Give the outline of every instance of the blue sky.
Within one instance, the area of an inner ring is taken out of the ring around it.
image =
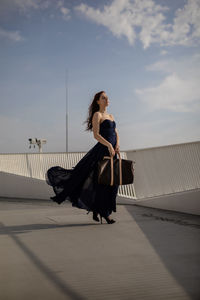
[[[121,150],[126,150],[188,142],[199,140],[200,132],[200,50],[200,0],[133,0],[95,1],[1,0],[0,5],[0,153],[35,152],[28,148],[28,137],[47,138],[47,143],[43,148],[43,152],[65,152],[65,133],[66,95],[65,90],[66,68],[68,72],[69,122],[69,151],[87,151],[97,142],[93,137],[92,132],[85,131],[86,125],[82,123],[87,119],[88,108],[94,94],[101,90],[105,90],[110,100],[110,104],[107,110],[114,115],[119,133]]]

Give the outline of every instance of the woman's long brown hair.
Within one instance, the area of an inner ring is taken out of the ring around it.
[[[87,131],[91,130],[92,132],[92,120],[93,116],[96,111],[99,111],[99,104],[97,102],[99,99],[101,95],[104,91],[99,91],[101,92],[96,93],[92,101],[92,102],[89,107],[88,112],[88,117],[86,121],[83,123],[87,123],[87,126],[86,131],[89,130]]]

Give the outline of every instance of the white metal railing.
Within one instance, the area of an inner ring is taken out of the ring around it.
[[[67,153],[42,153],[8,154],[0,154],[0,171],[3,172],[29,177],[37,179],[45,180],[45,174],[48,169],[53,166],[60,166],[67,169],[70,169],[76,165],[79,161],[87,152],[69,152]],[[120,186],[118,191],[118,195],[130,198],[135,198],[134,184]],[[127,158],[125,152],[120,152],[122,158]]]
[[[184,191],[194,190],[200,188],[200,141],[187,143],[170,145],[158,147],[126,151],[127,158],[136,161],[135,169],[136,168],[134,184],[136,191],[137,199],[152,197],[163,195],[171,194]]]
[[[133,160],[137,163],[134,165],[135,173],[134,184],[119,187],[118,195],[139,200],[156,196],[171,194],[184,191],[194,190],[200,188],[200,141],[194,142],[150,148],[131,150],[120,152],[122,158]],[[68,153],[52,153],[32,154],[0,154],[0,171],[23,176],[45,180],[44,176],[48,168],[58,165],[71,170],[86,153],[87,152],[70,152]]]

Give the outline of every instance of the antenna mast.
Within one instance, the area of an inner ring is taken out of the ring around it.
[[[68,152],[68,70],[66,67],[66,83],[65,81],[66,85],[66,152]]]

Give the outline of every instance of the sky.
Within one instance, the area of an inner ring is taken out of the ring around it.
[[[0,0],[0,153],[35,153],[39,149],[29,149],[29,138],[42,138],[48,141],[43,147],[43,152],[66,152],[66,79],[68,88],[68,151],[73,152],[79,151],[86,152],[97,143],[91,131],[86,131],[85,121],[88,116],[88,109],[95,93],[103,90],[107,93],[110,103],[106,110],[114,116],[119,135],[121,151],[190,142],[200,141],[200,0],[84,0]]]

